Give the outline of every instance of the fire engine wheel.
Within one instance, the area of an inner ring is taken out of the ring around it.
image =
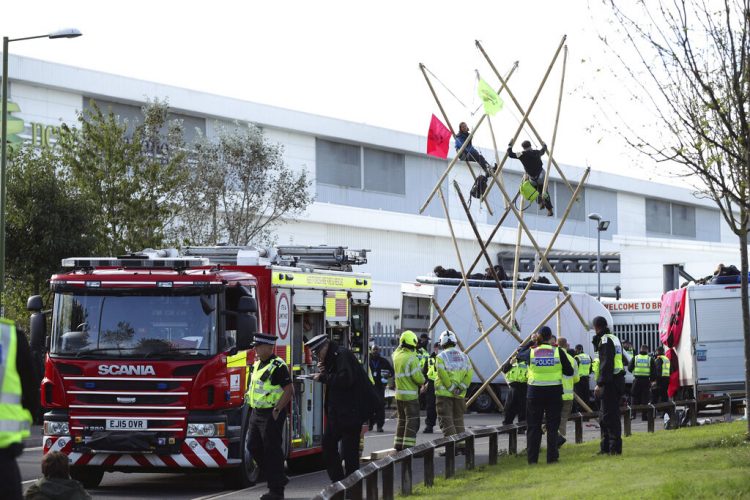
[[[487,413],[491,412],[496,409],[495,403],[486,391],[483,391],[477,398],[472,405],[471,409],[477,412],[483,413]]]
[[[241,460],[241,464],[237,467],[223,471],[223,479],[226,486],[233,489],[240,489],[252,486],[258,481],[259,471],[259,467],[250,453],[248,447],[250,436],[250,425],[248,420],[246,425],[242,441]]]
[[[85,488],[89,489],[98,487],[103,479],[104,471],[103,469],[87,467],[70,467],[70,474],[71,478],[80,482]]]

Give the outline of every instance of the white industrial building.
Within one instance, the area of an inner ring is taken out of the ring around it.
[[[426,137],[94,71],[10,55],[9,72],[12,117],[24,121],[24,129],[16,137],[41,143],[54,142],[55,128],[62,122],[72,123],[91,99],[125,117],[135,117],[146,98],[167,98],[176,116],[183,119],[188,132],[198,128],[211,138],[218,122],[251,121],[261,126],[269,139],[283,144],[287,163],[294,168],[309,170],[316,200],[304,215],[278,229],[278,244],[342,245],[372,250],[364,270],[373,274],[373,322],[396,325],[400,307],[399,284],[430,273],[436,265],[459,268],[440,200],[436,197],[422,216],[417,212],[448,163],[426,155]],[[597,171],[595,165],[581,197],[564,226],[553,251],[563,280],[570,288],[595,294],[597,279],[590,262],[597,250],[596,222],[586,219],[594,211],[610,222],[608,230],[601,233],[601,250],[609,271],[601,273],[603,295],[612,295],[619,284],[623,298],[656,298],[662,293],[664,264],[679,264],[696,278],[711,274],[718,263],[739,263],[738,242],[711,201],[696,198],[690,190]],[[466,265],[473,261],[480,250],[451,182],[455,179],[467,194],[473,182],[465,165],[456,165],[444,186],[450,213]],[[533,206],[524,213],[524,219],[541,246],[547,245],[559,221],[559,214],[549,218]],[[493,260],[511,258],[517,235],[516,223],[512,214],[497,234],[490,249]],[[472,210],[483,236],[488,235],[505,206],[496,189],[490,201],[494,216],[474,200]],[[559,213],[572,196],[553,171],[550,192]],[[506,164],[505,182],[509,192],[516,192],[520,179],[521,165],[515,159]],[[561,164],[566,177],[572,181],[582,178],[583,168]],[[534,253],[526,237],[522,238],[522,254],[527,262]],[[482,273],[486,266],[482,261],[477,270]]]

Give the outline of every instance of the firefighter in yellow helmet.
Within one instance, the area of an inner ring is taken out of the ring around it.
[[[400,336],[400,344],[393,354],[393,362],[395,375],[397,415],[397,429],[394,441],[394,449],[399,450],[416,445],[416,436],[420,422],[419,388],[426,382],[416,352],[418,342],[417,337],[412,331],[407,330]]]

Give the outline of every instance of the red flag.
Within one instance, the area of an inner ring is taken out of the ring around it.
[[[429,128],[428,133],[427,150],[427,154],[441,158],[447,158],[449,149],[451,134],[450,130],[433,114]]]

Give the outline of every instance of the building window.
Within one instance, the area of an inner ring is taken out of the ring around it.
[[[563,182],[555,182],[556,203],[555,212],[560,219],[564,213],[566,208],[572,197],[573,193],[569,187]],[[586,220],[585,203],[585,188],[580,190],[577,201],[572,205],[571,210],[568,216],[569,219],[584,221]],[[577,188],[577,185],[571,184],[574,190]]]
[[[689,206],[651,199],[646,199],[646,229],[648,233],[653,233],[694,238],[696,235],[695,212],[695,208]]]
[[[375,149],[334,142],[316,138],[316,160],[317,182],[319,183],[376,192],[405,195],[405,155]]]

